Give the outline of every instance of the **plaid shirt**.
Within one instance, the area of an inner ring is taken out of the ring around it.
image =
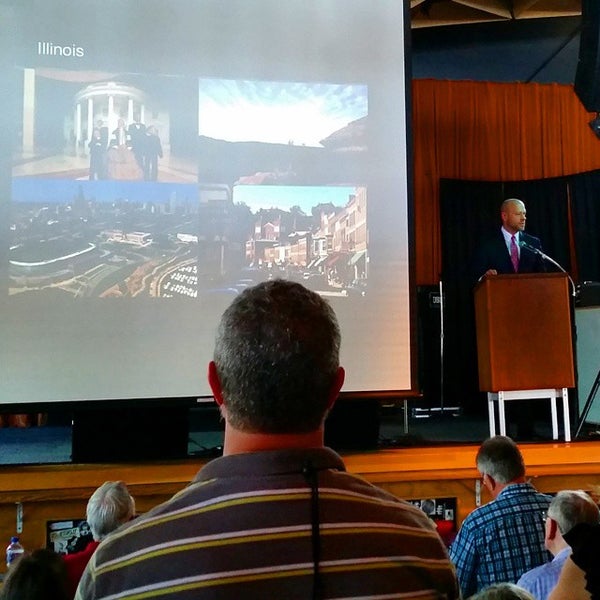
[[[450,549],[450,558],[454,563],[464,599],[485,587],[494,583],[507,582],[515,583],[525,572],[550,560],[551,556],[545,548],[544,541],[545,533],[544,520],[551,498],[536,491],[530,483],[509,484],[492,502],[475,510],[465,519],[457,536]]]

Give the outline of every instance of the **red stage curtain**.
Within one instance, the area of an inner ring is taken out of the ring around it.
[[[419,286],[438,283],[441,264],[439,194],[439,178],[491,181],[519,181],[575,174],[600,168],[600,143],[587,124],[595,115],[586,112],[570,85],[426,80],[414,80],[412,97],[414,160],[416,282]]]

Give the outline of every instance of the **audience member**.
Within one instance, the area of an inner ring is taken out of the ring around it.
[[[120,525],[132,519],[135,513],[135,503],[124,482],[107,481],[103,484],[93,493],[88,502],[86,512],[86,520],[90,527],[94,540],[88,544],[84,550],[63,556],[66,565],[71,592],[71,598],[74,597],[81,576],[90,558],[96,550],[101,541],[109,534],[117,529]]]
[[[564,538],[572,549],[572,554],[566,561],[561,572],[557,585],[549,596],[549,600],[600,600],[600,570],[598,566],[598,558],[600,551],[600,524],[593,525],[582,523],[574,526],[569,532],[564,534]]]
[[[512,583],[498,583],[490,586],[470,597],[468,600],[538,600],[526,590]]]
[[[60,555],[50,550],[44,549],[39,549],[34,551],[29,555],[24,556],[11,566],[5,580],[0,588],[0,600],[70,600],[66,567]]]
[[[474,510],[464,521],[450,550],[450,556],[455,565],[462,593],[465,598],[494,583],[515,583],[523,573],[548,561],[550,557],[545,548],[544,520],[551,498],[538,492],[525,478],[525,468],[522,455],[513,440],[504,436],[496,436],[484,441],[477,454],[476,463],[484,484],[493,498],[491,502]]]
[[[531,592],[537,600],[546,600],[550,592],[557,584],[561,570],[572,550],[562,536],[579,523],[598,524],[600,520],[600,512],[598,507],[589,495],[582,491],[574,491],[566,490],[558,493],[552,500],[548,510],[545,528],[545,541],[546,547],[554,557],[552,561],[528,571],[518,580],[517,584]]]
[[[242,291],[225,312],[218,329],[214,359],[208,366],[208,381],[225,420],[224,455],[204,465],[190,486],[104,541],[90,561],[78,588],[77,599],[153,594],[185,594],[189,598],[300,599],[367,597],[458,598],[457,581],[446,551],[431,521],[421,510],[346,472],[341,457],[323,445],[324,421],[344,381],[344,371],[339,364],[340,333],[334,311],[321,296],[292,281],[272,280]]]

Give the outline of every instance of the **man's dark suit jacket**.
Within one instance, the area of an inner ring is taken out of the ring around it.
[[[501,229],[498,229],[495,235],[489,238],[482,246],[476,258],[474,266],[474,275],[476,280],[483,276],[488,269],[494,269],[500,274],[513,274],[514,270]],[[520,253],[518,273],[532,273],[545,272],[546,270],[543,259],[536,253],[526,248],[520,247]],[[528,245],[541,250],[541,241],[537,238],[522,231],[519,235],[520,241]]]

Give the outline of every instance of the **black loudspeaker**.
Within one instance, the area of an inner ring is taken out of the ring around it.
[[[189,424],[189,409],[185,407],[160,408],[156,407],[142,407],[138,408],[94,409],[77,411],[73,414],[72,445],[72,459],[74,463],[123,462],[153,460],[175,460],[187,457]]]
[[[379,441],[380,419],[380,413],[381,409],[379,400],[372,398],[345,398],[341,397],[334,405],[325,422],[325,444],[336,450],[349,450],[358,451],[376,449]]]
[[[418,297],[418,364],[419,380],[423,395],[423,401],[420,406],[428,408],[438,407],[441,403],[442,391],[442,338],[441,334],[442,320],[442,305],[439,286],[419,286],[417,293]]]
[[[600,112],[600,0],[582,0],[582,24],[580,38],[579,57],[574,88],[577,95],[588,112]]]

